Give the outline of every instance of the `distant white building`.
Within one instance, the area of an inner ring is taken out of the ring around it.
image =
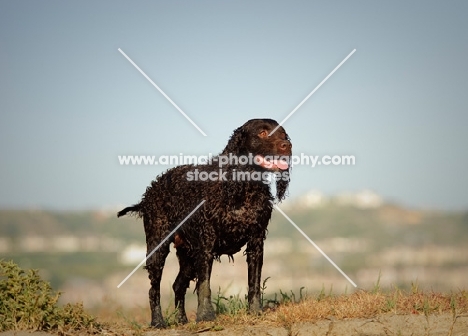
[[[298,205],[311,208],[316,208],[324,206],[328,201],[328,199],[321,191],[317,190],[311,190],[299,198],[298,203]]]
[[[371,208],[375,208],[379,207],[383,204],[383,200],[381,196],[370,190],[363,190],[356,193],[352,193],[346,192],[338,194],[335,198],[335,201],[340,205],[349,205],[364,209]]]
[[[41,252],[45,251],[48,247],[48,243],[45,238],[46,237],[38,236],[26,236],[21,238],[20,243],[19,241],[20,250],[26,252]]]
[[[80,243],[81,247],[79,248],[83,251],[91,252],[100,250],[100,238],[96,236],[87,236],[81,238]]]
[[[120,259],[121,263],[125,264],[126,265],[133,265],[138,264],[143,260],[146,258],[146,252],[147,250],[145,245],[142,245],[132,244],[128,246],[121,252]]]
[[[119,252],[125,244],[122,240],[111,237],[92,236],[78,237],[72,235],[44,236],[32,236],[25,236],[20,238],[18,244],[13,244],[5,238],[0,237],[0,252],[5,252],[11,250],[16,250],[29,253],[49,251],[52,252],[63,252],[67,253],[78,252],[94,252],[98,251],[111,252]]]
[[[347,192],[343,192],[330,199],[320,191],[315,189],[309,191],[290,203],[286,204],[289,206],[294,205],[307,208],[319,208],[325,206],[331,201],[339,205],[346,206],[352,206],[364,209],[371,208],[377,208],[383,204],[383,198],[376,193],[370,190],[363,190],[355,193]]]
[[[80,239],[76,237],[72,236],[58,236],[53,238],[52,241],[52,246],[54,250],[64,252],[76,252],[80,250]]]
[[[360,208],[376,208],[381,206],[383,202],[383,200],[381,196],[370,190],[364,190],[355,194],[355,206],[359,207]]]

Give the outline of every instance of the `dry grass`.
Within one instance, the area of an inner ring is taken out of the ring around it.
[[[234,314],[220,314],[214,322],[194,323],[194,313],[189,314],[190,324],[179,326],[169,317],[167,321],[172,323],[170,328],[198,332],[208,330],[222,330],[241,325],[256,325],[291,328],[292,324],[304,322],[313,322],[325,319],[340,320],[354,318],[371,318],[385,314],[406,315],[428,315],[449,313],[453,315],[454,319],[458,316],[468,314],[468,292],[460,291],[445,294],[432,292],[423,292],[414,287],[412,291],[406,292],[398,289],[365,291],[361,290],[351,294],[333,295],[325,295],[321,293],[315,297],[302,298],[299,302],[286,301],[282,303],[277,303],[268,308],[260,316],[252,316],[244,310],[238,311]],[[112,313],[106,309],[97,313],[99,319],[110,333],[120,333],[141,334],[145,331],[150,330],[148,326],[149,316],[149,309],[140,308],[124,311],[120,308]],[[170,316],[172,312],[167,312]]]
[[[322,319],[368,318],[388,313],[404,315],[413,314],[429,315],[449,312],[456,315],[468,313],[468,293],[464,291],[450,294],[415,292],[409,294],[396,289],[390,292],[373,292],[361,291],[348,295],[333,295],[322,298],[310,298],[298,303],[287,303],[269,311],[259,317],[253,317],[247,314],[240,314],[236,316],[222,316],[218,317],[217,323],[226,326],[242,323],[254,324],[261,323],[266,323],[277,326],[284,326],[288,327],[295,323],[309,321],[313,322]]]

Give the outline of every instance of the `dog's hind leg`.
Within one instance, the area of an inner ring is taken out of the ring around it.
[[[179,247],[177,250],[177,255],[179,262],[179,272],[173,285],[173,289],[175,294],[175,306],[177,310],[177,314],[176,318],[178,323],[184,324],[188,322],[187,316],[185,310],[185,297],[187,288],[189,287],[190,281],[196,277],[194,266],[194,262],[187,254],[187,250],[183,247]]]
[[[146,267],[148,271],[151,284],[151,287],[149,291],[149,299],[151,311],[151,326],[158,328],[165,328],[166,324],[163,318],[161,309],[160,298],[160,284],[165,260],[169,252],[169,243],[160,247],[147,261],[147,265]],[[148,254],[152,251],[148,249]]]

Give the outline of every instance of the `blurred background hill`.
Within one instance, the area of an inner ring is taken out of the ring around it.
[[[380,196],[370,191],[340,194],[330,198],[318,191],[311,191],[301,196],[279,205],[282,209],[357,284],[359,288],[369,288],[381,278],[381,285],[394,285],[405,288],[413,282],[427,289],[447,291],[456,288],[468,288],[468,211],[441,211],[408,208],[382,200]],[[147,305],[147,291],[149,287],[146,271],[138,270],[120,289],[116,287],[145,256],[145,237],[141,220],[132,217],[116,219],[117,208],[98,211],[83,211],[77,212],[34,210],[0,210],[0,257],[6,259],[12,259],[23,267],[38,268],[54,288],[65,292],[62,299],[66,301],[84,301],[86,307],[98,307],[108,300],[130,307]],[[297,290],[303,286],[310,294],[324,289],[336,292],[352,291],[353,287],[301,236],[281,214],[275,211],[270,225],[265,247],[264,278],[269,277],[267,292]],[[214,265],[212,287],[214,295],[220,286],[229,295],[246,293],[247,279],[244,255],[238,253],[233,264],[225,257]],[[171,285],[178,271],[175,253],[169,253],[162,284],[163,299],[168,301],[172,294]]]

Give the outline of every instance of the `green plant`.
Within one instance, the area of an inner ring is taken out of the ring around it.
[[[379,273],[377,281],[374,285],[372,292],[374,294],[375,294],[381,291],[380,280],[381,282],[381,270],[379,270]]]
[[[285,291],[284,293],[280,288],[279,292],[280,291],[281,298],[280,302],[283,303],[288,303],[293,302],[292,297],[288,295]]]
[[[262,283],[261,290],[261,300],[262,306],[263,306],[266,299],[264,298],[265,292],[265,291],[267,288],[266,284],[269,279],[271,278],[269,277],[268,277],[264,279]]]
[[[321,290],[318,295],[317,294],[316,300],[319,302],[324,299],[326,298],[325,289],[325,287],[323,283],[322,286]]]
[[[416,281],[413,282],[412,280],[411,285],[411,290],[413,294],[415,294],[419,293],[419,284],[417,278]]]
[[[388,297],[387,299],[386,297],[386,302],[385,306],[383,310],[384,312],[388,312],[394,310],[396,307],[396,301],[392,298]]]
[[[216,314],[221,314],[226,312],[226,308],[223,302],[223,300],[227,300],[224,296],[224,292],[221,292],[221,288],[219,285],[218,289],[217,294],[214,300],[213,299],[213,303],[215,306],[215,310]]]
[[[166,309],[164,314],[165,318],[164,318],[167,325],[169,326],[173,325],[177,325],[177,321],[176,318],[178,314],[179,310],[178,306],[173,309],[172,310],[172,306],[168,306]]]
[[[239,294],[229,296],[229,298],[224,296],[224,292],[222,292],[219,286],[217,294],[213,302],[215,306],[215,310],[216,314],[220,314],[235,315],[239,313],[247,311],[247,298],[241,299]]]
[[[12,261],[8,261],[0,260],[0,331],[13,330],[50,330],[55,329],[62,332],[66,330],[78,330],[96,327],[95,318],[85,312],[83,308],[82,304],[68,304],[63,307],[58,307],[57,302],[61,293],[53,291],[49,283],[41,279],[37,270],[32,270],[24,271]]]
[[[455,295],[452,294],[450,298],[450,309],[452,313],[453,318],[455,319],[457,315],[457,303]]]
[[[307,291],[305,287],[304,286],[300,288],[299,293],[300,295],[299,302],[301,302],[307,299]],[[305,288],[305,293],[303,293],[303,292]]]

